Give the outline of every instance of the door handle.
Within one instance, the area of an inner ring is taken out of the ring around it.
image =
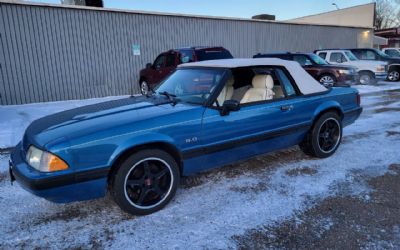
[[[295,107],[292,105],[284,105],[286,106],[281,106],[281,111],[289,111],[293,109]]]

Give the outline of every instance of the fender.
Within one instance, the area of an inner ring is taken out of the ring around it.
[[[339,115],[343,115],[344,112],[340,104],[336,101],[331,100],[326,102],[325,102],[318,106],[316,110],[314,111],[312,119],[312,123],[314,123],[314,122],[319,115],[325,111],[333,108],[338,110],[342,113]]]
[[[176,148],[176,142],[170,137],[163,134],[152,132],[153,133],[148,133],[136,136],[131,137],[126,140],[120,144],[118,146],[114,151],[110,157],[110,159],[108,163],[108,166],[112,166],[115,162],[123,153],[132,148],[146,144],[157,143],[165,143],[176,149],[176,151],[180,152],[180,149]]]

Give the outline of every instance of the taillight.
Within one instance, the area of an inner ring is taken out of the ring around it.
[[[359,107],[361,104],[361,99],[360,94],[357,93],[356,98],[356,102]]]

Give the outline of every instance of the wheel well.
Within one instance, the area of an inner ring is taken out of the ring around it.
[[[335,80],[337,79],[335,75],[333,73],[329,72],[323,72],[318,76],[318,80],[322,78],[321,77],[328,75],[332,77],[333,77],[334,81]]]
[[[328,112],[334,112],[338,114],[341,120],[343,120],[344,116],[342,112],[339,108],[333,107],[331,108],[329,108],[322,111],[315,117],[312,124],[314,125],[315,122],[324,114]]]
[[[392,65],[390,66],[389,67],[389,71],[396,70],[399,72],[400,72],[400,65]]]
[[[164,151],[171,155],[175,160],[179,167],[180,173],[181,175],[183,172],[183,164],[181,155],[179,151],[173,146],[167,143],[163,142],[154,142],[156,143],[151,143],[139,145],[133,147],[125,150],[122,154],[120,154],[111,167],[110,171],[109,171],[107,179],[109,184],[110,184],[111,179],[120,164],[127,158],[131,155],[142,150],[149,149],[149,148],[154,149],[159,149]]]
[[[359,74],[366,73],[370,74],[374,76],[375,74],[375,73],[369,70],[362,70],[358,72]]]
[[[142,81],[145,81],[145,77],[141,76],[143,77],[140,77],[139,81],[139,85]]]

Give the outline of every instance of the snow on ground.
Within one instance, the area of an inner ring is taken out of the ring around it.
[[[5,148],[13,147],[20,141],[25,130],[30,123],[35,120],[47,115],[65,110],[72,109],[78,107],[116,99],[125,97],[127,96],[119,96],[115,97],[95,98],[94,99],[78,100],[65,101],[42,103],[38,103],[23,105],[18,105],[0,106],[0,149]]]
[[[354,85],[351,87],[357,88],[361,94],[373,93],[378,92],[392,90],[399,89],[400,85],[399,82],[393,82],[381,81],[374,85]]]
[[[400,116],[396,113],[400,106],[400,91],[395,98],[391,93],[362,96],[365,111],[361,118],[352,125],[344,129],[344,138],[341,146],[333,156],[327,159],[314,159],[304,156],[297,147],[257,158],[238,164],[229,166],[187,179],[190,185],[184,185],[179,189],[175,198],[165,209],[152,215],[141,217],[134,217],[123,214],[110,198],[64,205],[53,204],[30,194],[17,185],[11,186],[5,177],[7,156],[0,156],[0,212],[0,248],[31,248],[40,247],[57,249],[62,248],[92,248],[175,249],[183,249],[224,248],[235,247],[232,236],[243,234],[246,230],[282,221],[295,213],[311,207],[327,197],[338,195],[340,191],[339,185],[350,182],[349,194],[368,197],[369,188],[366,184],[355,182],[353,174],[361,172],[366,175],[377,176],[384,174],[390,164],[400,163],[398,152],[400,145]]]

